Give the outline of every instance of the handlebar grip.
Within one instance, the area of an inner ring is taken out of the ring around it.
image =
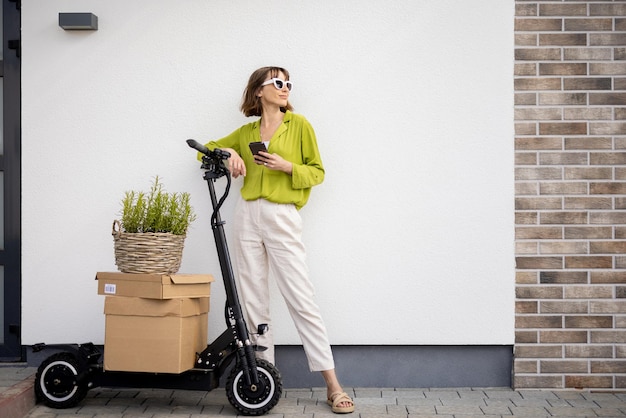
[[[197,141],[193,139],[189,139],[185,142],[192,148],[203,154],[207,155],[211,152],[210,151],[207,147],[197,142]]]

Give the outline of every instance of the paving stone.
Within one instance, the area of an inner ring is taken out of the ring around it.
[[[520,392],[509,390],[484,390],[485,395],[490,399],[522,399],[522,396]]]
[[[396,389],[388,391],[383,389],[383,393],[389,392],[390,393],[395,393],[399,396],[415,397],[424,397],[425,399],[425,391],[428,391],[428,389],[414,388],[396,388]]]
[[[550,416],[546,408],[540,407],[523,407],[525,406],[519,407],[515,406],[510,408],[514,416],[529,417],[537,418],[546,417]]]
[[[128,408],[124,410],[124,416],[125,418],[129,415],[134,416],[146,416],[142,414],[144,414],[146,409],[146,406],[142,406],[138,407],[128,407]]]
[[[395,398],[354,398],[355,405],[396,405],[397,402]]]
[[[513,399],[512,402],[516,407],[541,407],[546,408],[552,406],[546,399],[536,398],[532,398],[530,399]],[[558,402],[560,401],[563,402],[567,402],[560,400],[556,399],[552,401]]]
[[[460,399],[441,399],[443,406],[473,406],[477,407],[486,406],[485,400],[482,398],[464,398]]]
[[[304,413],[304,406],[295,404],[291,404],[280,402],[272,409],[272,412],[278,413],[295,415],[296,414],[300,414]]]
[[[543,399],[559,399],[556,393],[551,391],[529,390],[521,390],[519,391],[511,392],[511,398],[518,396],[524,399],[534,399],[538,398]]]
[[[603,408],[594,411],[598,417],[622,417],[626,416],[626,413],[623,412],[618,409],[610,408]]]
[[[491,407],[510,407],[515,406],[514,402],[510,399],[484,399],[486,406]]]
[[[435,408],[437,413],[438,414],[463,415],[484,415],[480,407],[474,406],[438,406]]]
[[[360,413],[358,416],[361,418],[381,418],[379,417],[383,416],[386,418],[413,418],[413,415],[409,416],[406,412],[404,413],[399,412],[389,413],[389,412],[384,415],[365,413]],[[354,414],[347,414],[349,416]]]
[[[626,401],[626,398],[624,398],[620,397],[621,393],[599,393],[591,392],[589,393],[582,393],[581,395],[584,399],[597,401],[606,400],[617,400]]]
[[[297,404],[300,405],[304,406],[311,405],[317,405],[318,401],[317,399],[310,399],[302,398],[298,398],[297,400]]]
[[[460,399],[460,397],[457,391],[445,391],[441,390],[443,391],[433,391],[425,392],[425,395],[427,399]]]
[[[357,404],[355,407],[355,413],[364,413],[372,415],[373,414],[383,415],[387,415],[388,411],[386,405],[367,405]],[[332,411],[329,406],[326,411]]]
[[[581,402],[586,402],[588,401],[577,399],[568,400],[564,399],[549,399],[551,400],[546,400],[550,407],[571,407],[572,403]]]
[[[583,416],[585,417],[590,416],[592,417],[596,415],[593,409],[589,408],[584,408],[562,407],[551,407],[547,410],[552,416],[567,417],[578,417]]]
[[[408,410],[406,406],[402,405],[387,405],[387,414],[390,415],[395,415],[408,414]]]
[[[585,399],[584,395],[582,392],[572,391],[562,391],[558,392],[553,392],[555,396],[556,396],[560,399],[566,399],[570,400],[579,399]]]
[[[308,391],[302,390],[288,390],[282,393],[285,398],[312,398],[312,394],[313,392],[309,390]]]
[[[412,417],[415,415],[434,415],[438,414],[434,406],[408,406],[406,407],[408,411],[410,416]]]
[[[428,399],[424,398],[397,398],[397,404],[402,405],[421,405],[438,406],[442,406],[442,401],[438,398],[432,398]]]
[[[448,415],[430,414],[419,414],[415,415],[413,414],[409,414],[408,418],[454,418],[454,416],[452,415]],[[467,418],[469,417],[465,417],[463,418]]]
[[[506,406],[482,406],[480,408],[485,415],[490,415],[511,416],[512,412],[510,408]]]
[[[599,408],[599,407],[598,403],[592,400],[582,399],[570,399],[572,400],[567,400],[566,403],[571,406],[577,408]],[[560,405],[553,404],[553,400],[548,402],[553,406],[558,406]],[[559,406],[563,406],[565,405],[561,405]]]
[[[198,414],[203,413],[204,407],[202,406],[180,405],[176,406],[171,407],[172,414],[189,414],[187,415]]]
[[[358,389],[358,388],[354,390],[354,397],[359,398],[381,398],[382,396],[382,390],[378,389]],[[348,395],[350,396],[349,392]]]

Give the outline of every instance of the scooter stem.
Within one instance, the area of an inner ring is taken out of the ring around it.
[[[214,184],[215,178],[210,178],[210,176],[205,176],[208,186],[212,204],[214,211],[212,219],[212,227],[222,274],[230,316],[233,322],[232,324],[227,323],[227,326],[232,328],[239,355],[239,359],[242,363],[245,381],[249,385],[258,384],[258,379],[254,346],[250,340],[239,299],[226,238],[224,231],[224,223],[221,219],[218,207],[218,201],[216,196]],[[231,173],[226,173],[229,178]]]

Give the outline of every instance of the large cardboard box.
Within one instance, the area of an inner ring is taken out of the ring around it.
[[[197,353],[205,349],[207,344],[209,298],[179,298],[163,300],[128,297],[106,296],[104,305],[105,328],[104,369],[110,371],[121,371],[167,373],[180,373],[194,367]]]
[[[160,274],[144,274],[109,272],[99,272],[95,275],[98,282],[98,294],[110,296],[122,296],[158,299],[185,298],[206,297],[210,296],[210,285],[215,279],[210,275],[188,274],[172,274],[168,275]]]

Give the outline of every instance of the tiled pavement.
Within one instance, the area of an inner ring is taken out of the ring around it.
[[[435,417],[439,418],[506,417],[626,417],[626,393],[595,393],[584,391],[536,391],[528,390],[516,391],[506,388],[448,388],[444,389],[428,388],[345,388],[356,401],[356,412],[347,416],[351,418],[399,417],[412,418]],[[67,418],[72,417],[89,418],[93,417],[104,418],[120,417],[131,418],[149,417],[154,418],[194,418],[235,417],[238,413],[229,405],[222,387],[211,392],[155,389],[125,389],[97,388],[90,391],[85,399],[77,407],[59,410],[34,403],[33,390],[34,368],[25,366],[17,367],[0,366],[0,418]],[[280,403],[265,417],[272,418],[321,418],[335,416],[325,402],[325,388],[306,388],[302,389],[285,389]],[[20,405],[13,405],[21,396]]]
[[[536,391],[517,391],[499,388],[415,389],[386,389],[357,388],[347,391],[354,396],[357,407],[351,417],[403,417],[407,418],[446,417],[617,417],[626,417],[626,395],[605,393]],[[58,411],[39,405],[33,408],[27,416],[31,418],[79,416],[84,417],[176,417],[203,418],[237,416],[237,412],[228,404],[223,388],[208,392],[173,390],[141,390],[98,389],[91,391],[79,407]],[[278,405],[266,416],[273,418],[320,418],[334,416],[325,402],[325,389],[321,388],[306,389],[286,389]]]

